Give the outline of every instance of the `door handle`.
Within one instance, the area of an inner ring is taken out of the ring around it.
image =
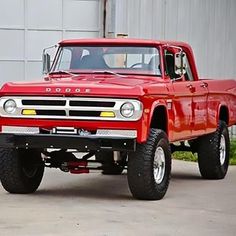
[[[187,88],[192,89],[193,89],[193,85],[191,84],[187,84],[189,85],[186,85]]]
[[[189,84],[185,86],[191,91],[189,92],[194,93],[196,90],[194,86],[191,84]]]
[[[208,86],[208,83],[204,82],[201,84],[200,83],[200,87],[205,88],[209,87]]]
[[[191,90],[194,89],[193,85],[191,84],[189,84],[185,86],[187,87],[187,88]]]

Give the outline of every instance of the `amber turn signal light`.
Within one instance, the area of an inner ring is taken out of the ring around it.
[[[115,117],[115,113],[111,111],[103,111],[100,113],[100,117]]]
[[[32,109],[26,109],[22,110],[22,115],[36,115],[36,110]]]

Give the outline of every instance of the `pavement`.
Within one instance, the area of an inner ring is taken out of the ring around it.
[[[163,200],[157,201],[140,201],[132,198],[127,185],[127,177],[125,173],[119,176],[104,176],[99,173],[95,173],[79,175],[72,175],[53,169],[47,169],[42,182],[37,192],[30,195],[15,195],[6,193],[0,186],[0,236],[7,236],[42,236],[60,235],[67,236],[75,235],[84,236],[117,236],[121,235],[136,236],[163,236],[176,235],[187,236],[212,235],[217,236],[236,235],[236,166],[231,166],[225,179],[214,181],[201,179],[197,164],[173,160],[172,177],[168,192]]]

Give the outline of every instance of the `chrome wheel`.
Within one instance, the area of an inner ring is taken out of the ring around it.
[[[220,148],[219,146],[220,152],[220,164],[223,165],[224,165],[226,157],[226,141],[224,136],[222,133],[220,140]]]
[[[165,153],[162,147],[158,147],[155,152],[154,160],[153,165],[153,172],[154,178],[156,183],[159,184],[161,183],[164,177],[165,173]]]
[[[157,129],[150,129],[148,138],[146,142],[141,144],[137,143],[137,147],[136,151],[129,154],[128,161],[128,169],[127,174],[129,187],[132,194],[135,198],[145,200],[159,200],[163,198],[168,188],[169,184],[171,169],[171,152],[169,143],[168,138],[165,132],[161,130]]]

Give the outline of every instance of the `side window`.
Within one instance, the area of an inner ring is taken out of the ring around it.
[[[180,77],[178,74],[175,74],[174,56],[175,55],[171,52],[167,50],[164,51],[165,59],[165,73],[170,76],[171,79],[181,78]]]
[[[181,76],[175,73],[175,67],[174,54],[171,52],[167,50],[164,51],[165,59],[165,73],[170,76],[171,79],[176,79],[181,78]],[[194,80],[190,65],[187,55],[187,53],[185,58],[186,64],[186,71],[184,75],[185,80],[188,81],[192,81]]]
[[[186,66],[185,70],[186,68],[186,73],[184,74],[185,78],[185,80],[189,81],[193,81],[194,80],[190,65],[187,54],[186,55]]]

